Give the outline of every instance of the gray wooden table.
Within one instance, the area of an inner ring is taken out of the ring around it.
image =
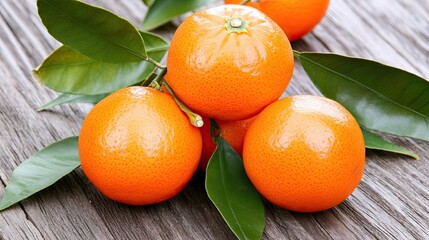
[[[164,203],[146,207],[132,207],[116,203],[103,197],[88,181],[81,170],[78,169],[47,189],[0,213],[0,239],[233,239],[233,235],[205,194],[202,175],[197,175],[180,195]],[[293,213],[266,203],[267,223],[264,239],[429,239],[429,163],[428,142],[390,137],[389,139],[414,151],[422,157],[420,162],[403,156],[374,151],[367,151],[367,163],[363,180],[352,196],[336,208],[321,213],[305,214]],[[59,44],[46,32],[37,15],[35,0],[0,0],[0,197],[9,181],[13,168],[37,150],[56,140],[79,133],[80,125],[92,106],[83,104],[56,107],[50,111],[36,113],[36,108],[56,95],[40,85],[32,78],[31,71]],[[429,0],[332,0],[327,16],[312,34],[293,44],[296,50],[329,51],[373,59],[408,70],[429,79]],[[90,0],[94,4],[108,8],[129,19],[138,26],[146,9],[140,0],[117,1],[113,0]],[[304,73],[301,66],[297,64],[292,82],[285,95],[318,93]],[[170,39],[176,25],[169,24],[156,31]]]

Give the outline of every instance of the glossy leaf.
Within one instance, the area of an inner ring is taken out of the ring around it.
[[[56,106],[64,104],[77,103],[97,103],[107,96],[109,94],[93,95],[76,95],[66,94],[62,94],[57,97],[46,103],[38,108],[37,111],[42,111],[53,107]]]
[[[308,75],[323,95],[339,102],[347,108],[355,117],[360,124],[366,128],[401,136],[406,136],[429,141],[429,82],[420,77],[400,69],[385,65],[374,61],[332,54],[314,53],[303,53],[295,52],[295,56],[299,59]]]
[[[144,42],[136,28],[128,21],[107,10],[87,4],[81,1],[71,0],[38,0],[37,3],[39,16],[50,34],[60,42],[74,50],[89,57],[100,61],[117,63],[137,61],[141,61],[145,59],[146,55]]]
[[[141,29],[146,31],[151,30],[162,25],[179,16],[190,11],[200,8],[214,1],[212,0],[166,0],[156,0],[149,8],[145,16]]]
[[[56,50],[38,67],[34,71],[34,75],[41,83],[58,92],[79,95],[96,95],[109,93],[114,91],[140,82],[151,75],[154,69],[154,65],[145,61],[141,62],[132,62],[117,64],[102,62],[92,59],[77,52],[64,45]],[[141,32],[142,36],[146,42],[147,52],[149,56],[156,61],[160,61],[163,57],[168,49],[168,43],[162,38],[154,34]]]
[[[413,152],[396,145],[367,130],[363,129],[362,128],[362,132],[365,140],[365,144],[366,148],[370,149],[379,150],[396,153],[406,155],[414,158],[419,161],[419,156]]]
[[[239,239],[260,239],[264,230],[265,222],[265,213],[261,197],[247,177],[241,158],[235,151],[223,138],[219,137],[217,143],[216,149],[208,163],[206,174],[206,189],[209,197],[221,214],[231,229]]]
[[[53,184],[64,176],[71,172],[80,165],[78,150],[78,137],[70,137],[52,144],[33,155],[18,166],[13,172],[10,181],[5,190],[3,198],[0,202],[0,211],[5,209],[22,200]]]

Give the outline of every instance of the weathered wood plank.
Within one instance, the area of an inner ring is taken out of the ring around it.
[[[95,189],[79,169],[51,187],[6,211],[0,213],[0,239],[11,239],[181,239],[233,239],[232,234],[204,193],[203,178],[198,174],[185,190],[178,196],[167,202],[147,207],[132,207],[116,203],[105,198]],[[414,161],[402,156],[368,150],[366,171],[362,183],[350,198],[334,209],[320,213],[310,214],[291,213],[267,203],[267,227],[264,235],[265,239],[358,239],[367,238],[429,239],[429,163],[428,142],[388,137],[393,141],[409,148],[421,155],[422,161]],[[22,160],[49,143],[67,136],[78,134],[81,121],[92,106],[83,104],[57,107],[52,111],[36,113],[34,109],[55,95],[34,81],[31,75],[31,69],[38,65],[58,44],[46,31],[38,18],[34,0],[11,1],[0,1],[0,153],[0,192],[2,193],[12,171]],[[429,78],[429,42],[429,2],[425,0],[414,1],[400,0],[361,1],[355,0],[332,0],[328,15],[312,34],[292,45],[298,50],[319,51],[330,51],[374,59],[403,68]],[[131,20],[133,24],[138,25],[146,8],[137,0],[128,1],[95,0],[89,2],[105,7]],[[292,83],[284,95],[303,94],[317,94],[316,90],[297,63]],[[175,27],[173,23],[156,31],[171,39]]]

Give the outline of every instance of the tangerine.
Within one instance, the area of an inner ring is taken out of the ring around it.
[[[253,117],[248,119],[233,121],[228,121],[216,120],[223,137],[234,149],[241,156],[243,147],[244,139],[247,130],[252,123],[256,117]],[[209,119],[204,118],[204,125],[200,128],[202,139],[203,144],[201,157],[198,169],[205,172],[208,162],[216,148],[216,146],[211,135],[211,125]]]
[[[325,210],[335,206],[342,202],[352,193],[359,183],[364,172],[365,156],[365,146],[363,136],[358,124],[351,114],[342,106],[338,103],[329,99],[315,96],[294,96],[280,100],[270,105],[260,113],[248,130],[245,138],[243,150],[243,162],[249,178],[261,194],[271,202],[281,207],[298,212],[313,212]]]
[[[197,169],[202,147],[201,135],[198,129],[192,126],[187,118],[170,95],[145,87],[129,87],[118,91],[110,95],[98,103],[89,113],[83,123],[78,144],[81,163],[83,171],[90,181],[106,196],[116,201],[132,205],[144,205],[157,203],[168,199],[174,196],[182,190]]]
[[[259,11],[251,7],[236,5],[223,5],[196,12],[185,20],[178,28],[172,39],[167,59],[168,71],[165,77],[175,94],[190,108],[201,115],[220,120],[239,120],[253,117],[266,106],[279,98],[287,86],[292,76],[294,61],[290,44],[286,36],[276,23]]]
[[[257,1],[250,1],[247,5],[258,9],[269,16],[271,18],[281,27],[288,37],[290,41],[298,40],[308,33],[321,21],[325,14],[329,4],[329,0],[259,0]],[[223,0],[227,4],[237,4],[243,1],[241,0]]]

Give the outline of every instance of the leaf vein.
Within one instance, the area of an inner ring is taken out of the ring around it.
[[[227,201],[228,205],[231,210],[233,216],[236,222],[237,223],[239,223],[239,221],[235,212],[230,203],[230,201],[227,193],[226,194],[226,191],[223,192]],[[226,186],[226,184],[224,176],[224,167],[221,161],[219,161],[221,170],[222,182],[222,184],[224,185],[224,189]],[[223,145],[223,139],[222,141],[221,139],[222,143],[219,145],[222,146],[222,155],[224,155],[221,159],[225,159],[226,158],[225,155],[225,151],[223,151],[224,146]],[[246,235],[240,225],[240,224],[237,224],[240,230],[242,234],[245,238],[247,238]]]

